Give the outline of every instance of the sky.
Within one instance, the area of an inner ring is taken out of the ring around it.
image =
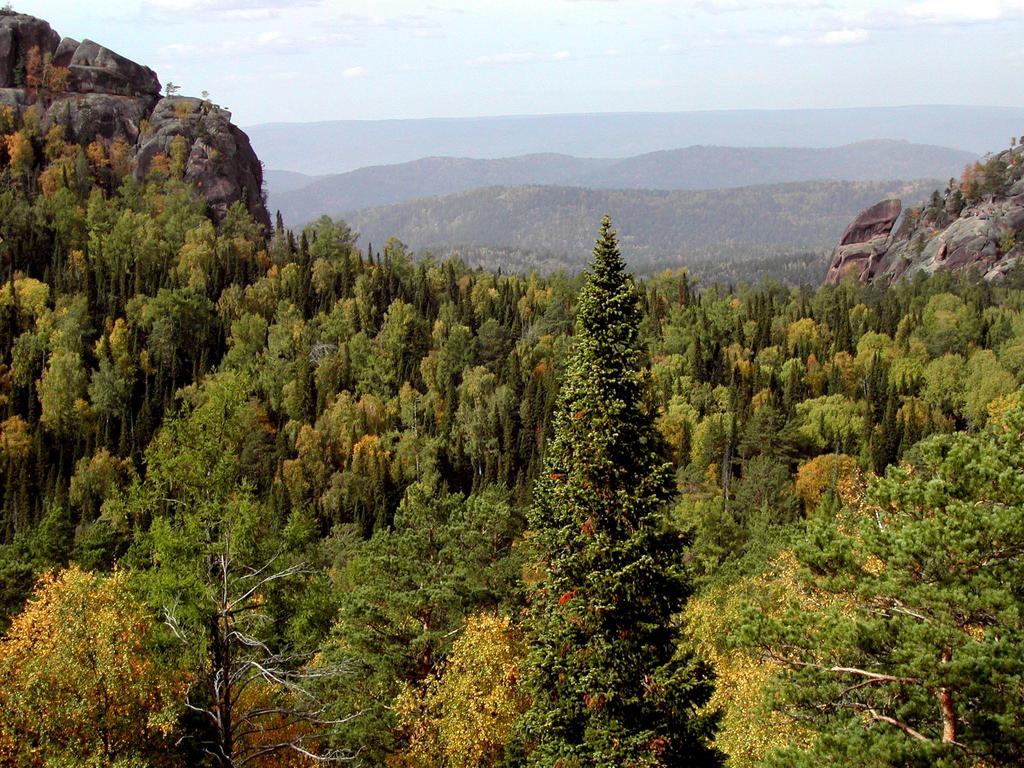
[[[91,39],[156,70],[163,83],[174,82],[187,96],[206,91],[243,126],[269,122],[565,113],[810,108],[936,104],[1023,106],[1020,83],[1024,74],[1024,0],[514,0],[124,0],[16,0],[13,9],[46,18],[61,35]]]

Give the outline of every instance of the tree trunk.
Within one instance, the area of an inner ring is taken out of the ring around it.
[[[957,734],[957,722],[955,709],[952,694],[948,688],[942,687],[937,691],[936,695],[939,701],[942,716],[943,726],[943,732],[942,739],[943,743],[955,743]],[[943,664],[948,663],[951,659],[951,650],[947,648],[943,651],[942,658]]]

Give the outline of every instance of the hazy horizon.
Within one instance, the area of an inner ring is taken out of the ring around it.
[[[1016,110],[1024,109],[1023,105],[947,103],[891,104],[869,104],[829,107],[799,107],[753,108],[661,110],[607,110],[564,112],[537,112],[470,114],[435,116],[423,116],[363,118],[332,118],[313,120],[271,120],[263,122],[240,124],[243,129],[272,126],[315,125],[338,123],[360,123],[435,122],[475,120],[495,120],[525,118],[590,117],[615,116],[656,116],[747,113],[841,112],[883,110],[939,109]],[[874,139],[863,139],[859,141],[871,141]]]

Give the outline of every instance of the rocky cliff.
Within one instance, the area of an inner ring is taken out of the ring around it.
[[[920,272],[932,273],[942,270],[961,272],[974,271],[989,280],[1000,280],[1015,266],[1024,248],[1024,146],[1017,146],[967,168],[959,181],[952,179],[944,194],[937,191],[927,203],[904,210],[900,200],[885,200],[863,211],[847,229],[833,253],[826,282],[835,284],[849,277],[865,282],[889,282]]]
[[[98,139],[108,146],[123,141],[130,149],[133,173],[143,179],[158,158],[169,158],[176,152],[183,156],[185,180],[194,184],[205,197],[214,220],[220,220],[235,201],[242,201],[257,221],[270,228],[262,193],[263,176],[261,165],[245,133],[232,124],[230,113],[206,100],[183,97],[161,97],[161,85],[153,70],[131,61],[93,41],[62,38],[44,20],[10,11],[0,11],[0,104],[25,114],[33,111],[43,133],[56,123],[64,129],[64,139],[86,145]]]

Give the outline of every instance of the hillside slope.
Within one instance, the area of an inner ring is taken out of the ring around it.
[[[881,181],[895,179],[946,178],[960,174],[966,165],[975,161],[978,156],[960,150],[903,141],[874,140],[827,148],[748,147],[700,146],[651,153],[620,161],[609,167],[575,179],[575,185],[614,189],[714,189],[820,180],[863,181]]]
[[[413,248],[443,251],[459,246],[510,248],[554,254],[562,266],[579,266],[592,246],[593,226],[605,212],[614,212],[624,254],[635,268],[720,250],[734,259],[763,254],[768,250],[827,249],[853,215],[871,201],[893,195],[922,200],[939,184],[935,181],[908,182],[815,182],[712,191],[672,191],[602,190],[545,186],[497,187],[354,212],[345,219],[361,233],[363,242],[383,243],[392,234]]]
[[[313,178],[307,185],[289,189],[273,184],[279,172],[270,178],[268,204],[272,210],[280,210],[288,226],[302,225],[324,214],[335,216],[343,212],[369,207],[403,202],[417,198],[451,194],[489,186],[509,186],[531,184],[564,184],[572,179],[597,172],[614,164],[614,160],[577,158],[566,155],[545,154],[488,160],[450,157],[431,157],[395,165],[366,167],[347,173]],[[285,184],[293,177],[284,177]]]
[[[311,178],[288,172],[271,172],[268,183],[270,210],[281,210],[286,223],[297,227],[325,214],[335,216],[348,211],[495,186],[552,185],[604,189],[708,190],[817,180],[884,181],[895,179],[948,178],[959,173],[977,157],[959,150],[894,141],[868,141],[841,147],[813,149],[699,146],[642,155],[623,160],[579,158],[562,155],[531,155],[493,160],[440,157],[432,157],[401,164],[363,168],[349,173]]]

